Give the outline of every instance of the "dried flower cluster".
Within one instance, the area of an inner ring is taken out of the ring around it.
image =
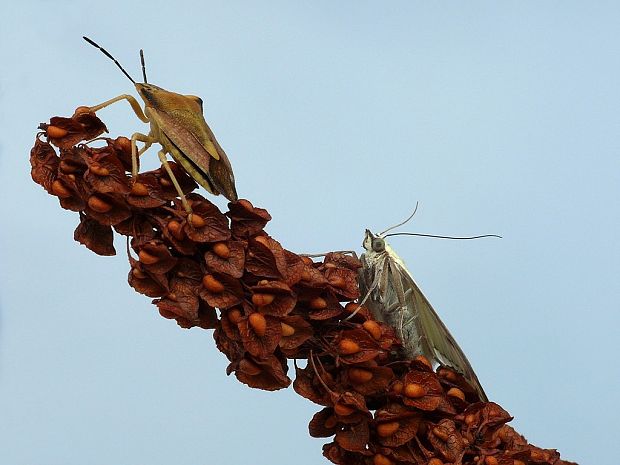
[[[164,168],[140,174],[136,180],[131,179],[131,148],[128,138],[101,138],[105,145],[95,148],[79,142],[100,136],[107,128],[89,109],[79,108],[71,118],[53,117],[49,124],[43,124],[31,153],[32,178],[58,199],[62,208],[79,212],[80,222],[73,237],[99,255],[114,255],[113,230],[128,237],[129,283],[136,291],[151,297],[163,317],[175,320],[182,327],[212,329],[218,349],[231,361],[227,371],[249,386],[267,390],[283,389],[292,382],[287,375],[289,358],[295,360],[296,374],[293,386],[297,393],[324,407],[310,421],[309,430],[313,437],[334,438],[322,448],[325,456],[334,463],[344,465],[441,464],[482,464],[487,465],[566,464],[556,451],[533,446],[506,424],[512,417],[497,404],[480,402],[475,392],[459,374],[443,366],[435,372],[425,358],[398,360],[399,342],[392,328],[374,320],[366,309],[354,303],[359,297],[356,272],[361,265],[356,258],[336,253],[327,254],[321,263],[288,251],[263,230],[271,215],[244,199],[230,204],[225,214],[203,197],[192,192],[197,184],[175,164],[173,169],[194,210],[190,216],[183,208]],[[306,360],[304,369],[297,366],[297,360]]]

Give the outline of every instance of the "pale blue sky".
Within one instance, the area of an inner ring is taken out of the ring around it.
[[[558,448],[566,459],[602,465],[616,463],[619,369],[620,235],[620,4],[616,2],[519,1],[511,2],[277,2],[154,2],[134,4],[112,0],[105,2],[22,2],[1,5],[0,48],[0,216],[0,463],[10,465],[81,465],[308,464],[329,463],[320,455],[323,441],[309,438],[306,425],[318,407],[289,390],[272,393],[251,390],[225,374],[226,359],[215,349],[211,332],[179,329],[126,284],[126,257],[99,258],[72,240],[78,214],[61,210],[57,201],[30,180],[28,158],[38,124],[53,115],[70,115],[78,105],[94,104],[134,89],[112,63],[80,38],[87,34],[110,50],[133,75],[139,76],[138,48],[144,47],[150,81],[167,89],[203,96],[206,117],[233,163],[240,195],[269,210],[274,218],[267,231],[297,253],[359,248],[366,226],[379,231],[405,218],[418,200],[422,207],[407,230],[440,234],[500,233],[504,240],[458,242],[396,237],[391,241],[467,354],[488,394],[515,416],[514,426],[538,446]],[[113,136],[147,130],[123,103],[100,112]],[[153,151],[146,167],[158,165]]]

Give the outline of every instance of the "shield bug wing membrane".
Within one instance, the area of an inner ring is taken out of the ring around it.
[[[152,122],[152,131],[158,131],[163,141],[167,143],[165,148],[173,157],[179,163],[206,189],[215,194],[221,193],[231,201],[237,200],[233,171],[230,163],[225,153],[215,138],[202,113],[202,102],[198,97],[182,95],[168,91],[164,92],[157,92],[158,88],[154,85],[137,83],[136,88],[146,103],[146,114]],[[166,111],[159,110],[166,107]]]
[[[408,358],[413,358],[418,355],[424,355],[434,364],[449,366],[462,374],[475,389],[482,400],[486,401],[487,397],[474,371],[462,350],[432,307],[397,254],[379,237],[367,231],[364,246],[366,251],[362,257],[363,266],[360,275],[360,289],[364,295],[368,295],[366,305],[377,319],[386,323],[395,328],[402,342],[404,355]],[[373,248],[372,242],[378,240],[382,243],[383,247]]]

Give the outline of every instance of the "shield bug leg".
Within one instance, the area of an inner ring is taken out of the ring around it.
[[[139,169],[139,159],[140,155],[150,147],[152,143],[158,141],[154,138],[140,133],[134,133],[131,138],[132,160],[132,179],[135,184],[137,177]],[[137,146],[137,141],[145,142],[145,146],[138,151]]]
[[[192,214],[192,210],[187,199],[184,194],[181,187],[172,170],[166,157],[166,153],[162,150],[158,151],[158,155],[163,166],[167,172],[169,176],[171,181],[176,189],[178,193],[183,206],[189,216]]]
[[[355,251],[349,250],[339,250],[341,251],[336,251],[330,252],[328,253],[333,253],[348,254],[352,256],[357,259],[359,259]],[[301,256],[312,258],[314,258],[323,257],[327,255],[327,253],[319,253],[315,254],[298,254]]]
[[[108,106],[121,100],[127,100],[131,107],[134,112],[139,119],[145,123],[149,123],[150,122],[147,116],[145,115],[136,99],[132,96],[127,94],[123,94],[116,97],[106,101],[98,105],[93,106],[89,107],[89,111],[94,113]]]

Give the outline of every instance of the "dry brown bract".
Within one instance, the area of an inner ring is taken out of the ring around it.
[[[288,360],[296,360],[295,392],[324,407],[310,422],[311,436],[335,438],[322,449],[326,458],[339,465],[454,464],[499,465],[566,464],[556,451],[535,448],[505,423],[513,419],[498,404],[477,402],[475,392],[460,375],[444,367],[435,373],[424,356],[411,361],[397,359],[399,343],[391,327],[373,320],[368,310],[354,302],[359,296],[356,274],[361,262],[351,256],[330,252],[321,263],[288,251],[263,229],[271,218],[268,212],[243,199],[228,205],[230,211],[223,213],[204,197],[192,192],[197,184],[177,165],[170,163],[194,211],[191,216],[182,208],[166,171],[161,168],[131,179],[130,145],[127,138],[100,138],[105,145],[95,148],[80,142],[100,136],[107,128],[95,115],[81,108],[70,118],[53,117],[49,124],[42,124],[30,157],[33,180],[59,199],[60,207],[80,213],[74,239],[99,255],[114,255],[113,230],[128,237],[129,284],[138,292],[153,298],[162,316],[174,320],[183,328],[213,329],[217,347],[231,361],[227,371],[249,386],[273,391],[289,386]],[[306,359],[305,368],[297,367],[297,361]]]

